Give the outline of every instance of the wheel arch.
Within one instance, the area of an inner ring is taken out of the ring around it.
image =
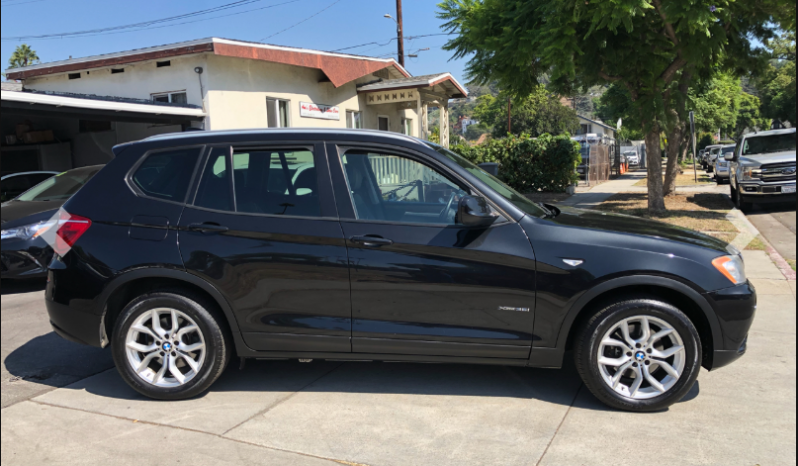
[[[557,345],[563,352],[572,348],[573,341],[582,324],[593,315],[593,311],[605,304],[621,299],[635,297],[648,297],[662,300],[675,306],[687,314],[696,327],[702,341],[702,365],[707,368],[712,368],[715,347],[722,339],[722,330],[712,307],[702,295],[688,285],[673,279],[654,276],[631,276],[611,280],[594,287],[581,296],[570,309],[559,334]]]
[[[106,303],[102,313],[102,345],[106,346],[110,340],[116,319],[127,304],[136,297],[144,293],[164,289],[182,288],[203,295],[218,306],[218,310],[224,315],[224,321],[219,323],[229,332],[237,352],[242,348],[244,344],[236,318],[228,301],[221,292],[209,283],[201,278],[179,270],[155,268],[144,268],[125,273],[114,280],[106,289],[101,297],[101,302]]]

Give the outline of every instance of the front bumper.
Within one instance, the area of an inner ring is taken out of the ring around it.
[[[749,333],[755,317],[757,308],[757,294],[754,286],[749,282],[745,284],[707,294],[707,300],[713,308],[720,324],[722,335],[722,341],[714,343],[714,351],[712,360],[709,364],[709,370],[715,370],[727,366],[743,356],[747,350]]]
[[[1,279],[14,279],[45,278],[47,271],[47,266],[50,262],[53,256],[53,249],[41,238],[37,238],[30,240],[6,240],[2,242],[0,254],[0,261],[2,262]]]
[[[796,197],[796,192],[785,193],[786,188],[791,188],[795,191],[796,185],[795,179],[789,182],[777,183],[751,182],[738,182],[738,188],[739,192],[742,196],[744,201],[757,203],[776,202],[784,202],[795,201]]]

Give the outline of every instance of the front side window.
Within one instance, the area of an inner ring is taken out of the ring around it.
[[[267,123],[269,128],[286,128],[290,126],[289,106],[290,102],[286,100],[267,98]]]
[[[357,219],[395,222],[454,225],[458,200],[467,194],[460,186],[430,167],[407,157],[359,150],[349,150],[341,157],[356,213]]]
[[[164,152],[160,152],[149,155],[132,176],[133,183],[146,195],[160,199],[178,202],[184,202],[194,170],[200,154],[200,148],[189,148]]]
[[[547,212],[535,203],[498,179],[459,155],[438,145],[427,142],[429,146],[438,152],[451,160],[490,187],[496,193],[525,213],[538,217],[543,217],[547,215]]]

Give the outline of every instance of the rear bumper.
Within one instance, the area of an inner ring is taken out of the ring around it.
[[[91,346],[102,347],[102,337],[104,330],[103,314],[97,312],[93,300],[77,299],[61,301],[57,297],[59,293],[55,292],[53,271],[50,271],[47,287],[45,293],[45,304],[51,325],[56,334],[70,341]]]
[[[714,370],[727,366],[743,356],[747,350],[749,333],[755,317],[757,308],[757,294],[755,288],[750,282],[745,284],[707,294],[706,298],[715,311],[721,327],[722,335],[722,342],[715,341],[713,359],[708,368]]]

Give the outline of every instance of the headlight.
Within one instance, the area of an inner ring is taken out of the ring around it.
[[[744,261],[741,256],[733,255],[735,256],[725,256],[717,258],[712,262],[714,267],[727,278],[736,285],[740,285],[746,282],[747,278],[746,278]]]
[[[46,232],[54,223],[50,221],[44,221],[36,223],[6,230],[2,230],[1,234],[1,238],[3,241],[12,239],[29,240],[38,237]]]
[[[743,177],[743,181],[755,181],[761,179],[762,172],[760,169],[748,168],[744,168],[742,172]]]

